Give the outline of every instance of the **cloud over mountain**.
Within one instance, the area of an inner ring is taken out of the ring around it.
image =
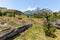
[[[25,10],[30,10],[31,11],[37,9],[35,8],[29,7]]]

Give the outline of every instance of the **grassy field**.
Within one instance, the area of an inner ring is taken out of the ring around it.
[[[43,27],[37,26],[36,25],[30,28],[26,31],[21,34],[23,35],[19,35],[21,36],[14,39],[15,40],[46,40],[45,35],[42,28]]]
[[[19,26],[21,26],[25,24],[32,23],[33,23],[33,26],[29,28],[29,29],[22,33],[17,35],[14,37],[13,36],[13,40],[60,40],[60,30],[58,29],[55,30],[57,31],[53,34],[56,34],[57,37],[55,38],[53,38],[45,36],[44,30],[43,29],[43,25],[42,27],[44,20],[42,18],[38,19],[39,18],[28,18],[24,16],[21,16],[22,18],[22,20],[18,20],[18,17],[20,16],[15,17],[16,18],[12,17],[8,17],[4,16],[0,18],[4,18],[2,19],[6,21],[6,23],[9,23],[7,24],[11,26],[9,27],[15,28]],[[11,22],[10,24],[11,20],[17,20],[18,22],[19,23],[15,25],[11,25]],[[0,30],[5,29],[5,28],[0,27]],[[0,19],[0,21],[1,21],[1,20]]]
[[[54,34],[58,37],[54,38],[53,38],[46,36],[45,35],[45,34],[43,30],[43,28],[44,27],[35,25],[33,26],[26,31],[24,32],[20,35],[20,34],[13,39],[16,40],[60,40],[60,30],[58,28]]]
[[[24,32],[19,36],[15,37],[15,39],[13,40],[60,40],[60,30],[58,29],[56,29],[56,32],[54,34],[58,37],[54,38],[53,38],[46,36],[45,35],[43,28],[43,26],[42,25],[44,20],[43,19],[31,18],[34,22],[34,25],[26,31]]]

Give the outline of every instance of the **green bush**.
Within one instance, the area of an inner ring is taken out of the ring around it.
[[[51,25],[51,21],[52,23],[51,18],[53,16],[48,14],[50,13],[46,13],[45,16],[44,27],[44,29],[45,35],[53,38],[57,36],[54,34],[54,33],[56,29],[55,27]]]

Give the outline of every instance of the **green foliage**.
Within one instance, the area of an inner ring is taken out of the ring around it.
[[[1,10],[0,12],[0,16],[2,16]]]
[[[15,17],[15,14],[12,13],[7,16],[11,17]]]
[[[51,17],[52,17],[54,16],[50,15],[50,13],[46,13],[45,16],[44,28],[45,33],[48,37],[49,36],[53,38],[57,36],[53,34],[55,31],[56,30],[54,26],[51,25]]]
[[[13,12],[17,15],[24,15],[24,13],[20,11],[16,10]]]
[[[39,13],[35,13],[33,14],[29,14],[25,15],[28,17],[35,18],[43,18],[43,15]]]
[[[37,18],[42,18],[41,14],[34,14],[34,17]]]
[[[60,19],[60,12],[55,12],[53,13],[54,15],[55,20],[56,19]]]

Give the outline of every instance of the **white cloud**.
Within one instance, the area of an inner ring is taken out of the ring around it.
[[[29,7],[25,10],[30,10],[31,11],[37,9],[35,8]]]
[[[29,8],[26,10],[35,10],[35,8]]]

